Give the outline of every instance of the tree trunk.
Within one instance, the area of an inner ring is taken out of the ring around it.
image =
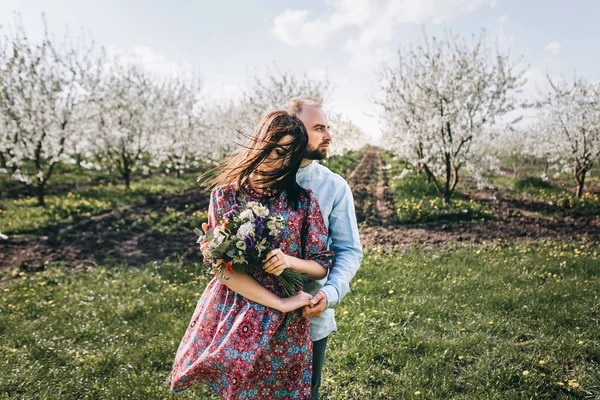
[[[80,153],[77,153],[76,157],[76,161],[79,174],[83,172],[83,168],[81,164],[82,160],[82,157]]]
[[[576,193],[576,198],[581,198],[584,192],[585,178],[587,170],[583,168],[579,170],[575,169],[575,177],[578,185]]]
[[[123,177],[125,181],[125,185],[127,190],[130,190],[131,172],[131,166],[129,160],[129,159],[124,153],[122,156],[123,165],[122,172],[122,177]]]
[[[44,180],[43,182],[39,182],[36,188],[36,192],[38,201],[38,205],[42,207],[45,207],[45,188],[46,184]]]
[[[123,172],[123,177],[125,181],[126,189],[129,190],[130,190],[131,172],[129,168],[125,168]]]
[[[8,170],[8,168],[6,160],[4,153],[5,152],[0,151],[0,168],[3,168]]]
[[[444,190],[443,199],[444,197],[444,203],[449,204],[450,202],[451,191],[450,188],[451,172],[450,157],[450,153],[446,152],[445,155],[445,167],[446,172]]]

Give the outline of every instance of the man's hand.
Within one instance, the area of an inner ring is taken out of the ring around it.
[[[321,316],[325,310],[327,305],[327,297],[324,291],[318,291],[313,297],[311,303],[303,307],[303,316],[313,318]]]

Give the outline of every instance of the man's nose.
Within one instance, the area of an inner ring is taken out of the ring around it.
[[[332,137],[328,129],[325,129],[324,132],[324,140],[328,141],[329,143],[332,139]]]

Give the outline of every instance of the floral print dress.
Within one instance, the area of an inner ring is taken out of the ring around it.
[[[209,384],[223,399],[304,399],[310,397],[312,369],[312,345],[309,320],[302,316],[301,309],[285,314],[279,311],[248,300],[230,289],[215,277],[208,284],[197,305],[190,322],[177,351],[172,371],[171,388],[172,392],[179,392],[198,382]],[[246,200],[260,202],[269,208],[271,214],[281,215],[286,223],[276,239],[278,246],[284,253],[298,258],[314,260],[325,268],[331,268],[334,253],[327,250],[327,231],[315,195],[309,190],[307,195],[300,195],[300,205],[296,211],[291,208],[285,191],[269,188],[260,195],[249,184],[245,184]],[[211,194],[208,219],[209,229],[213,229],[222,219],[224,214],[237,204],[237,192],[234,185],[226,185],[215,188]],[[259,270],[252,277],[269,290],[284,298],[283,293],[274,275]]]

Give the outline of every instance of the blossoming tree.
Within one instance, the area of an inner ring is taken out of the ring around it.
[[[94,60],[90,56],[94,45],[83,39],[77,43],[73,43],[67,36],[61,45],[52,40],[46,28],[44,38],[37,44],[30,43],[21,23],[16,23],[14,29],[0,33],[0,50],[0,108],[2,131],[0,135],[2,168],[11,172],[14,178],[34,187],[39,204],[44,206],[46,187],[57,165],[69,157],[67,150],[70,142],[77,141],[81,131],[78,127],[78,119],[81,115],[80,110],[85,104],[85,93],[80,84],[81,78],[94,64]]]
[[[382,68],[380,81],[382,117],[389,142],[389,149],[424,171],[446,203],[450,202],[451,196],[458,184],[460,171],[463,166],[471,167],[477,163],[480,156],[474,149],[483,147],[476,142],[489,138],[485,131],[517,107],[516,96],[524,83],[523,71],[516,71],[516,65],[510,62],[508,56],[497,50],[494,55],[485,44],[483,33],[470,42],[458,36],[447,33],[443,39],[425,37],[424,42],[407,50],[399,50],[397,64]]]
[[[600,156],[600,83],[588,83],[584,78],[576,78],[571,84],[563,79],[554,81],[549,77],[550,88],[545,100],[541,105],[541,111],[536,131],[539,144],[535,149],[538,155],[548,157],[549,161],[557,167],[562,167],[562,172],[572,172],[577,184],[576,194],[578,198],[583,195],[586,177],[594,164]]]

